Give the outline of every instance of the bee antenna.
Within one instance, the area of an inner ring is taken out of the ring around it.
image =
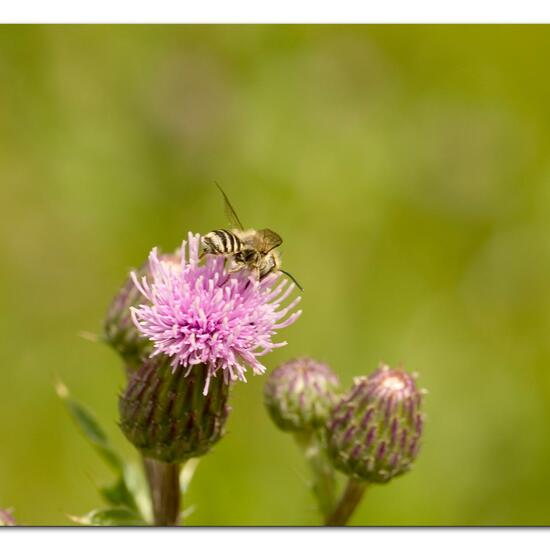
[[[288,272],[281,269],[280,271],[291,279],[302,292],[305,290],[303,288],[294,277],[293,275]]]

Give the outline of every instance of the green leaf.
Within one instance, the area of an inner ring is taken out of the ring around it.
[[[56,384],[56,390],[58,395],[65,403],[71,415],[84,435],[108,465],[118,473],[123,473],[123,462],[113,448],[110,443],[105,433],[96,420],[90,411],[71,397],[67,388],[61,381]]]
[[[99,491],[108,504],[118,507],[125,507],[138,513],[138,510],[134,496],[128,488],[124,478],[121,476],[117,478],[114,484],[104,486]]]
[[[118,474],[115,482],[99,489],[101,495],[112,508],[95,510],[83,517],[71,516],[74,522],[88,525],[144,525],[148,522],[142,518],[152,517],[149,493],[143,473],[133,465],[125,463],[119,456],[112,446],[105,433],[92,414],[86,408],[71,397],[68,390],[64,384],[59,381],[56,385],[56,390],[59,396],[65,403],[71,415],[84,435],[107,464]],[[103,522],[118,521],[118,519],[133,523],[100,523]]]
[[[92,510],[92,511],[84,516],[69,516],[70,519],[77,524],[91,526],[132,526],[147,525],[138,513],[129,509],[121,507],[116,508],[109,508]]]

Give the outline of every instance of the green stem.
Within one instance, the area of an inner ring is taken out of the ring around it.
[[[351,478],[350,478],[342,496],[338,504],[332,513],[326,517],[325,525],[330,526],[345,526],[348,522],[362,498],[368,486],[367,482]]]
[[[308,462],[313,475],[312,488],[318,502],[319,510],[323,517],[327,517],[331,513],[334,508],[335,502],[335,492],[336,488],[334,471],[326,456],[322,443],[314,432],[308,432],[304,433],[296,433],[295,436],[297,442],[304,452],[305,457]]]
[[[163,462],[150,458],[144,458],[144,466],[150,490],[154,520],[154,525],[161,526],[171,526],[178,525],[179,521],[181,495],[180,494],[179,480],[180,464],[172,464]]]

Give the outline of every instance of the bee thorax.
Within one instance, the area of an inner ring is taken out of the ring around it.
[[[248,247],[244,247],[240,252],[235,255],[235,261],[239,263],[250,265],[254,265],[258,262],[259,256],[258,252],[252,248]]]

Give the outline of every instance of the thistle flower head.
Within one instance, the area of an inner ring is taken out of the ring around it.
[[[336,391],[339,384],[338,376],[326,365],[309,358],[301,358],[289,361],[276,368],[269,376],[264,389],[265,404],[272,419],[279,428],[286,431],[308,431],[323,425],[336,398]]]
[[[236,380],[246,381],[245,374],[249,367],[254,374],[261,374],[266,370],[258,358],[287,342],[274,343],[272,339],[277,330],[292,324],[302,311],[293,311],[299,300],[299,296],[286,306],[281,304],[293,291],[294,285],[285,280],[278,282],[280,275],[271,275],[259,282],[246,270],[229,274],[224,267],[225,261],[223,257],[207,255],[203,264],[199,263],[200,236],[191,234],[172,260],[160,258],[154,248],[149,257],[150,277],[132,274],[134,284],[144,298],[144,303],[131,308],[131,315],[138,330],[153,343],[152,357],[162,354],[169,356],[172,369],[183,368],[186,376],[198,365],[207,365],[207,374],[203,392],[206,396],[211,377],[221,375],[225,383]]]
[[[329,455],[335,467],[346,473],[372,482],[383,483],[408,470],[418,454],[423,423],[423,415],[420,410],[422,397],[422,392],[417,389],[414,378],[406,372],[383,365],[369,376],[356,378],[352,389],[338,401],[327,422],[327,440]]]

